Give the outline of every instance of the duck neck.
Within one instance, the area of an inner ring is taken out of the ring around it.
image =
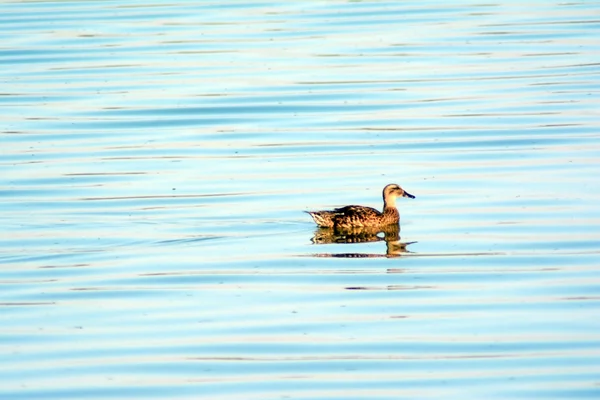
[[[392,196],[388,196],[390,197],[384,197],[384,212],[388,209],[396,209],[396,198]]]
[[[384,196],[384,206],[382,218],[382,223],[386,224],[399,223],[399,213],[396,207],[396,196]]]

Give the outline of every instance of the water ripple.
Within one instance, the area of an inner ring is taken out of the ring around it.
[[[0,179],[0,317],[3,358],[0,397],[9,399],[154,398],[276,399],[523,398],[597,398],[599,373],[600,225],[598,89],[598,5],[593,2],[545,4],[404,2],[150,2],[127,0],[95,2],[59,1],[14,1],[1,5],[0,92],[2,175]],[[381,188],[393,180],[417,196],[401,203],[401,239],[376,236],[360,241],[319,234],[304,211],[358,203],[380,208]]]

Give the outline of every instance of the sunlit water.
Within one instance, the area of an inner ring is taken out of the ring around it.
[[[600,5],[596,2],[342,2],[239,2],[15,1],[0,4],[1,223],[0,252],[0,399],[165,398],[249,399],[600,398],[600,85]],[[353,204],[381,207],[381,188],[395,181],[417,197],[399,201],[403,226],[397,243],[378,237],[352,244],[320,233],[304,211]]]

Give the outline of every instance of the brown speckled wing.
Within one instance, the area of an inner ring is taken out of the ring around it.
[[[361,206],[350,205],[342,208],[335,209],[334,211],[336,214],[334,218],[334,225],[340,227],[363,226],[375,225],[378,224],[382,214],[374,208]]]

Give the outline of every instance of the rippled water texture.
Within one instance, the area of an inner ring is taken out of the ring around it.
[[[162,398],[251,399],[600,399],[600,2],[325,1],[315,2],[147,2],[117,1],[4,1],[0,6],[0,161],[2,169],[0,207],[0,399]],[[400,200],[402,233],[341,237],[317,230],[305,211],[354,204],[381,207],[381,188],[394,181],[417,197]]]

